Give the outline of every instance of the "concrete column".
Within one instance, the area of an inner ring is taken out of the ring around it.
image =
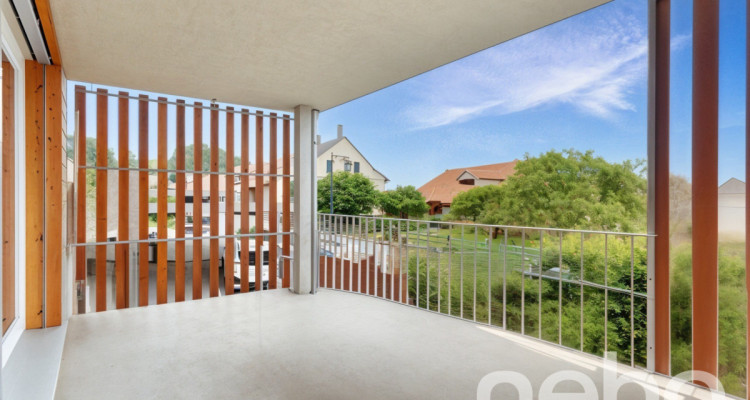
[[[318,259],[317,254],[317,197],[316,172],[317,152],[315,140],[317,131],[317,119],[318,111],[306,105],[297,105],[294,110],[294,242],[291,289],[296,294],[309,294],[315,291],[315,276]]]

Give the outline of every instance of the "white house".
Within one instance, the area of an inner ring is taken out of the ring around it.
[[[719,233],[722,239],[727,240],[742,240],[745,236],[745,199],[746,193],[745,186],[745,182],[735,178],[731,178],[727,181],[718,187],[718,223]]]
[[[385,191],[385,184],[390,180],[374,167],[343,133],[343,126],[338,124],[337,138],[321,143],[320,135],[317,138],[318,145],[317,152],[317,175],[318,179],[326,177],[330,171],[347,171],[362,174],[371,180],[378,191]]]

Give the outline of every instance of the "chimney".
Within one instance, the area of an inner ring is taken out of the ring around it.
[[[340,139],[343,137],[343,125],[339,124],[337,127],[337,138]]]
[[[321,135],[316,135],[316,144],[321,144]]]

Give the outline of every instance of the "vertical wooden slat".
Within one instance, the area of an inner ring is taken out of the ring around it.
[[[249,116],[246,114],[250,111],[243,108],[241,118],[241,171],[243,174],[240,178],[241,224],[241,234],[249,234],[249,176],[245,174],[249,173]],[[249,291],[249,237],[241,237],[240,278],[240,290],[244,293]]]
[[[44,75],[43,66],[35,61],[27,60],[25,64],[25,93],[26,159],[26,305],[26,329],[42,328],[43,324],[43,289],[44,277],[43,273],[44,251],[44,206],[40,199],[44,199],[44,151],[45,146],[44,129]]]
[[[116,302],[117,309],[129,307],[129,244],[120,244],[115,246]],[[129,118],[129,104],[128,93],[120,91],[118,102],[118,164],[120,168],[129,168],[128,124]],[[119,190],[118,197],[118,240],[129,240],[129,171],[122,169],[119,173],[118,186]]]
[[[76,162],[77,167],[86,166],[86,98],[85,87],[81,85],[77,85],[75,95],[75,110],[78,115],[78,130],[77,134],[78,158]],[[84,168],[77,168],[77,212],[76,216],[77,218],[76,227],[77,225],[76,240],[79,244],[86,241],[86,171]],[[76,280],[86,280],[86,247],[76,247]]]
[[[273,174],[269,178],[269,232],[273,233],[269,238],[269,289],[277,289],[277,255],[278,237],[274,234],[278,232],[277,197],[277,177],[274,175],[277,174],[277,124],[276,113],[272,113],[269,120],[270,126],[269,149],[269,169],[268,173]]]
[[[234,174],[234,113],[232,107],[227,107],[226,118],[226,172],[231,174],[225,176],[226,181],[225,198],[225,235],[231,235],[235,234],[234,229],[234,182],[235,178]],[[225,238],[225,248],[224,265],[225,291],[226,295],[234,293],[234,265],[235,243],[233,238]]]
[[[108,101],[107,90],[101,88],[97,90],[97,112],[96,167],[108,167]],[[107,170],[98,169],[96,172],[96,242],[107,242]],[[107,307],[106,290],[107,277],[106,256],[106,245],[96,246],[96,311],[106,311]]]
[[[210,112],[210,171],[214,173],[210,175],[210,236],[219,236],[219,176],[217,175],[219,162],[218,109],[218,105],[212,104]],[[210,297],[216,297],[219,293],[219,287],[218,283],[219,275],[219,239],[210,239],[209,282]]]
[[[202,199],[203,195],[202,176],[198,171],[203,171],[203,156],[202,158],[203,146],[202,130],[203,118],[202,103],[196,101],[194,111],[194,170],[196,171],[193,175],[193,235],[198,237],[202,236],[203,227],[202,220],[203,215],[202,210]],[[193,292],[192,299],[202,299],[202,239],[193,240]]]
[[[13,66],[8,62],[2,62],[2,111],[3,115],[2,126],[2,250],[2,333],[4,334],[15,318],[16,296],[15,284],[16,278],[15,265],[15,231],[17,218],[15,207],[16,203],[15,198],[16,194],[15,177],[15,83],[14,79],[15,73]]]
[[[45,236],[49,237],[45,242],[45,309],[46,327],[60,326],[62,322],[62,268],[63,232],[62,228],[63,204],[63,179],[62,175],[64,146],[63,134],[62,95],[62,72],[60,66],[47,65],[45,69],[45,126],[47,149],[45,207]]]
[[[263,198],[264,194],[263,181],[264,179],[262,175],[255,175],[255,233],[264,233],[263,212]],[[255,174],[263,174],[264,170],[263,165],[263,119],[262,112],[258,112],[256,116],[256,165]],[[262,280],[263,258],[262,256],[263,236],[255,236],[255,290],[262,290]]]
[[[176,238],[185,238],[185,173],[178,172],[176,175],[175,234]],[[176,115],[176,161],[175,166],[177,170],[185,170],[185,113],[184,100],[177,100]],[[185,241],[176,241],[175,246],[175,301],[180,302],[185,300]]]
[[[139,168],[144,169],[149,168],[148,161],[148,134],[149,104],[147,95],[139,95]],[[149,197],[148,172],[141,170],[139,174],[139,239],[144,240],[148,239],[149,218],[148,219]],[[139,306],[147,306],[149,303],[149,243],[138,243],[139,251]]]
[[[291,159],[290,134],[290,123],[288,115],[284,115],[282,139],[282,165],[282,172],[284,176],[282,180],[282,230],[289,233],[291,229]],[[282,253],[284,257],[282,287],[285,288],[290,288],[290,260],[286,257],[290,257],[291,237],[285,234],[282,238]]]
[[[693,5],[693,51],[692,174],[693,181],[692,190],[692,230],[700,235],[693,240],[692,255],[693,288],[692,315],[693,369],[718,376],[718,192],[718,88],[719,66],[719,1],[695,1]],[[716,382],[704,382],[708,386],[716,389]]]
[[[168,168],[167,157],[167,99],[163,97],[158,97],[159,102],[157,108],[157,169],[164,170]],[[167,172],[157,172],[157,239],[167,239],[168,189],[168,177]],[[167,242],[157,242],[157,274],[156,278],[157,288],[157,296],[156,300],[157,304],[162,304],[167,303],[167,277],[168,273],[167,264]]]

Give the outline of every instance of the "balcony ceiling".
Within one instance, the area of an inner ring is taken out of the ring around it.
[[[299,103],[325,110],[602,4],[609,0],[497,0],[345,1],[323,0],[308,2],[289,0],[243,2],[228,0],[143,0],[121,1],[81,0],[51,0],[51,7],[65,72],[69,79],[205,99],[216,98],[220,101],[288,111]]]

